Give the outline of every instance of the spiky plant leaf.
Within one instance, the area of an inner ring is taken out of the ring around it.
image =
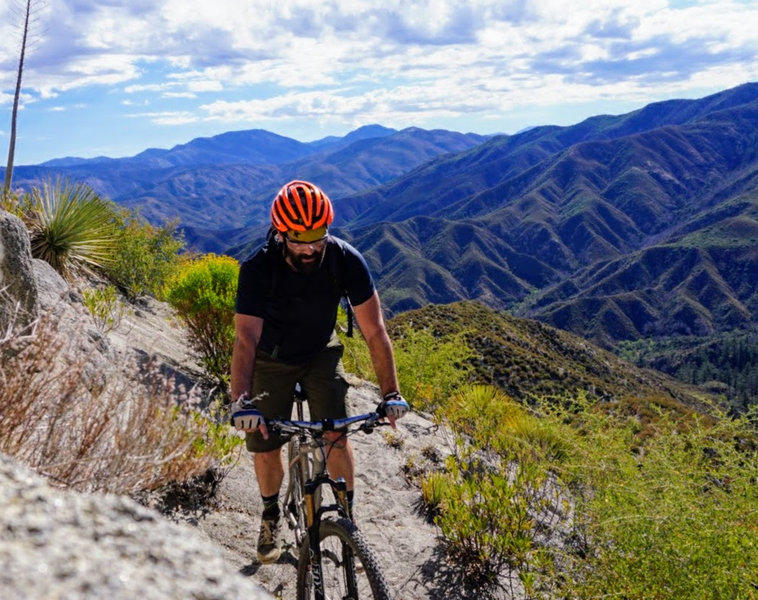
[[[100,268],[107,266],[112,259],[116,240],[115,209],[110,202],[102,198],[86,184],[75,184],[58,179],[55,183],[48,181],[40,188],[32,189],[32,211],[35,217],[30,230],[32,255],[47,262],[66,278],[70,278],[76,269],[89,270],[93,267]]]

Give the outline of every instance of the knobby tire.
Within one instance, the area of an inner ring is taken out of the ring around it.
[[[348,519],[340,518],[336,520],[325,519],[320,522],[320,546],[322,554],[322,576],[326,600],[371,600],[391,600],[389,589],[376,558],[360,530]],[[310,546],[307,536],[300,548],[297,575],[297,600],[313,600],[315,596],[310,569]],[[355,558],[362,564],[362,569],[357,572],[355,568]],[[357,591],[356,597],[350,596],[351,588]]]

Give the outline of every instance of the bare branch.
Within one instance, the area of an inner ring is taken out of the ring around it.
[[[31,0],[26,0],[26,5],[22,41],[19,62],[17,73],[17,79],[12,112],[10,140],[3,192],[3,197],[7,197],[10,192],[13,168],[17,130],[17,118],[18,108],[24,64],[29,25],[29,21],[31,5]]]

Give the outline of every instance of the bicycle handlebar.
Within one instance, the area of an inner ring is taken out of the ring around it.
[[[394,425],[394,421],[404,415],[410,409],[406,401],[401,398],[397,400],[385,400],[378,404],[375,411],[355,416],[337,419],[324,419],[317,421],[307,421],[271,418],[265,418],[249,399],[246,404],[231,414],[232,424],[239,429],[252,430],[262,423],[266,428],[279,435],[283,433],[293,435],[298,432],[308,432],[312,434],[335,431],[347,430],[349,426],[358,423],[362,423],[358,429],[370,434],[376,426],[387,425]],[[379,420],[386,417],[390,418],[390,424]],[[236,403],[242,403],[241,399]]]
[[[263,419],[269,430],[279,435],[286,434],[293,435],[299,432],[306,432],[314,434],[345,429],[357,423],[362,423],[357,429],[368,433],[378,426],[389,425],[389,423],[385,423],[378,421],[385,416],[375,411],[374,412],[338,419],[324,419],[317,421],[303,421],[284,419]]]

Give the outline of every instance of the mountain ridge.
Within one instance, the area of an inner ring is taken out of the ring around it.
[[[423,306],[429,300],[415,287],[402,294],[402,281],[392,279],[366,231],[377,225],[385,229],[424,218],[427,229],[437,231],[440,237],[429,242],[432,247],[450,243],[444,239],[450,220],[469,226],[469,238],[457,243],[457,254],[462,257],[487,234],[503,243],[490,243],[488,255],[498,257],[503,271],[515,271],[524,257],[533,258],[532,272],[544,274],[540,284],[527,280],[506,295],[484,276],[467,284],[463,297],[451,291],[449,300],[479,299],[491,306],[539,318],[610,347],[619,339],[638,339],[647,334],[639,323],[631,327],[624,313],[630,309],[654,318],[655,330],[707,333],[753,323],[757,317],[749,279],[757,268],[751,242],[758,216],[754,209],[758,171],[756,129],[758,122],[758,86],[750,85],[706,100],[677,102],[666,106],[685,125],[669,125],[612,140],[586,140],[545,156],[543,150],[555,142],[555,128],[529,130],[526,142],[497,137],[460,155],[438,159],[381,188],[344,201],[350,206],[371,205],[366,211],[354,210],[355,244],[371,257],[382,285],[393,288],[391,307],[401,310]],[[659,293],[635,294],[633,271],[618,272],[616,280],[625,284],[603,297],[592,294],[600,289],[588,286],[592,278],[580,274],[607,268],[610,260],[620,268],[637,260],[650,248],[658,248],[657,257],[665,263],[685,253],[694,276],[658,282]],[[517,159],[533,162],[499,183],[466,195],[464,174],[470,167],[473,158],[485,155],[488,167],[495,175],[507,173]],[[436,202],[419,202],[415,189],[427,188]],[[447,178],[441,194],[428,184],[443,173]],[[701,254],[691,255],[676,247],[700,244]],[[438,268],[456,267],[441,260],[429,277],[439,277]],[[455,203],[443,195],[452,189],[460,196]],[[420,245],[424,261],[435,254]],[[730,259],[718,248],[732,247]],[[720,290],[719,302],[707,298]],[[491,168],[497,159],[504,163],[503,168]],[[719,107],[714,114],[701,107]],[[606,312],[607,323],[596,317]],[[644,310],[652,301],[656,308]]]
[[[702,98],[653,103],[622,115],[597,115],[571,126],[541,125],[513,135],[484,136],[414,128],[397,131],[372,125],[342,137],[311,141],[308,154],[291,162],[273,163],[303,143],[286,143],[279,154],[271,152],[271,161],[197,166],[145,167],[138,178],[129,163],[104,161],[91,173],[79,164],[59,171],[83,178],[110,196],[157,221],[179,215],[189,240],[203,251],[227,252],[241,259],[260,243],[267,226],[270,200],[283,181],[296,178],[316,180],[333,198],[337,216],[332,230],[362,251],[374,274],[388,317],[429,304],[472,300],[561,327],[608,348],[630,341],[673,334],[707,336],[754,326],[758,318],[758,299],[753,281],[758,274],[758,210],[758,83],[749,83]],[[28,183],[56,171],[38,166],[18,170]]]
[[[211,223],[217,232],[258,225],[266,221],[271,198],[286,180],[309,179],[317,182],[335,198],[381,184],[440,154],[453,153],[480,143],[486,136],[415,128],[398,131],[377,125],[361,127],[342,138],[303,143],[261,130],[231,132],[210,138],[198,138],[169,150],[149,149],[135,156],[122,159],[93,160],[62,159],[51,166],[18,166],[14,171],[15,186],[27,189],[45,179],[63,177],[82,182],[119,204],[138,209],[143,216],[156,223],[179,218],[189,234],[190,242],[204,242],[225,235],[209,233],[197,240],[193,239],[193,232],[205,230]],[[212,244],[198,249],[222,253],[225,248]],[[232,154],[241,143],[250,146],[241,156]]]

